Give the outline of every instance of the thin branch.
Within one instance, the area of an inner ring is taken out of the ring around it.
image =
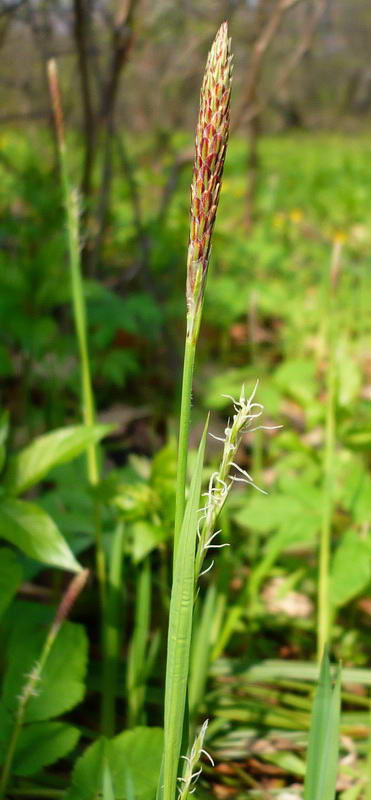
[[[260,71],[265,55],[277,32],[281,24],[284,14],[301,0],[277,0],[276,4],[267,22],[258,36],[254,44],[247,74],[245,86],[239,108],[237,110],[235,118],[232,127],[233,131],[238,128],[245,116],[247,110],[254,99]]]
[[[282,90],[299,65],[300,62],[309,51],[311,47],[313,40],[319,21],[325,10],[326,4],[326,0],[315,0],[314,4],[313,13],[308,23],[305,27],[302,37],[297,46],[289,57],[273,83],[272,89],[266,97],[257,103],[253,104],[246,112],[244,119],[248,123],[261,114],[269,104]]]
[[[83,172],[81,184],[81,190],[84,197],[85,201],[90,197],[91,192],[92,172],[96,137],[95,136],[95,116],[92,98],[90,72],[88,55],[89,47],[89,10],[87,6],[87,0],[74,0],[74,34],[78,59],[81,88],[81,94],[83,114],[84,134],[84,145],[85,149],[84,158]]]

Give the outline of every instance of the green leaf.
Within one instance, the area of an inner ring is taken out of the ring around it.
[[[7,490],[13,494],[20,494],[39,482],[51,469],[57,465],[70,461],[85,451],[88,445],[99,441],[111,430],[111,426],[103,425],[97,425],[90,427],[81,425],[62,428],[39,437],[11,459],[5,477],[5,483]]]
[[[34,775],[42,768],[52,764],[59,759],[66,756],[76,745],[81,734],[77,728],[62,722],[46,722],[27,725],[22,731],[18,740],[17,747],[12,770],[15,775],[24,777]]]
[[[261,754],[261,757],[266,761],[274,764],[280,767],[287,772],[303,777],[305,773],[305,765],[302,759],[300,758],[294,753],[283,751],[278,751],[274,753]]]
[[[362,384],[362,375],[360,365],[354,353],[350,353],[346,340],[342,340],[338,345],[336,349],[337,390],[337,399],[340,406],[344,408],[351,407],[357,398]]]
[[[319,493],[311,486],[301,486],[301,497],[294,486],[292,493],[280,492],[270,495],[254,494],[247,498],[245,503],[242,507],[234,516],[235,521],[244,528],[252,529],[264,533],[278,528],[283,531],[292,531],[293,545],[310,540],[318,530],[320,520],[318,511],[320,498]],[[290,539],[289,532],[286,539]]]
[[[130,527],[131,539],[132,537],[131,549],[133,561],[137,564],[143,560],[151,551],[159,546],[166,536],[166,530],[162,527],[155,525],[151,522],[144,520],[133,523]]]
[[[159,775],[163,742],[163,730],[158,728],[137,727],[130,731],[126,731],[109,741],[102,738],[89,747],[77,762],[73,773],[72,784],[64,800],[95,800],[104,786],[105,772],[108,766],[111,784],[116,800],[130,800],[130,793],[141,800],[153,800]],[[130,785],[133,785],[133,793],[130,792]]]
[[[52,647],[43,670],[37,694],[30,698],[25,715],[25,722],[38,722],[55,717],[68,711],[83,699],[85,691],[85,677],[87,662],[87,637],[82,625],[65,621]],[[39,604],[19,602],[13,604],[3,619],[10,631],[7,669],[4,677],[2,694],[0,702],[0,724],[1,738],[6,741],[20,694],[26,679],[39,656],[55,611]]]
[[[163,781],[164,785],[163,800],[172,800],[175,795],[178,765],[182,740],[183,725],[189,667],[195,582],[194,576],[195,568],[195,547],[197,531],[198,511],[200,507],[200,497],[204,454],[207,428],[206,424],[199,447],[188,499],[176,553],[171,596],[169,618],[167,659],[166,664],[164,731],[165,740]]]
[[[358,449],[369,449],[371,442],[371,430],[360,426],[358,427],[354,426],[346,429],[343,437],[346,445],[351,448]]]
[[[340,543],[334,555],[331,570],[331,601],[334,606],[339,607],[347,603],[365,589],[367,588],[371,578],[371,549],[370,545],[366,540],[361,538],[355,531],[351,529],[344,534]]]
[[[338,669],[335,687],[332,688],[329,657],[326,650],[322,662],[318,686],[313,705],[309,738],[307,764],[304,791],[304,800],[334,800],[336,788],[336,779],[338,764],[340,716],[340,699],[341,673]]]
[[[132,730],[123,732],[112,740],[110,750],[110,764],[114,787],[117,800],[127,797],[127,772],[129,772],[134,788],[135,796],[141,800],[150,800],[154,797],[159,776],[164,739],[163,730],[159,728],[137,727]]]
[[[108,749],[109,745],[106,741],[105,755],[103,763],[103,773],[102,800],[115,800],[115,796],[113,786],[112,778],[108,756]]]
[[[273,380],[280,390],[284,392],[287,396],[292,397],[305,407],[312,403],[316,393],[315,370],[315,364],[313,360],[305,359],[296,359],[294,360],[286,360],[276,369]]]
[[[40,507],[25,501],[4,497],[0,502],[0,537],[5,539],[21,549],[26,555],[42,563],[58,567],[62,569],[78,572],[81,568],[65,540],[52,519]]]
[[[16,593],[19,585],[22,579],[22,568],[18,561],[16,554],[11,550],[7,548],[0,548],[0,616],[2,615]]]
[[[196,620],[194,620],[192,640],[191,658],[189,684],[189,705],[191,720],[197,712],[204,698],[205,690],[209,667],[211,647],[212,645],[213,623],[215,619],[215,615],[217,598],[215,585],[211,584],[208,589],[200,610],[196,626]]]
[[[76,762],[72,777],[72,784],[66,795],[65,800],[97,800],[102,784],[103,772],[103,766],[106,755],[106,749],[107,739],[101,738],[88,747],[80,758]]]

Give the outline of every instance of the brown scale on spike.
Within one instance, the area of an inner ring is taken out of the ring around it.
[[[211,240],[218,204],[230,123],[230,102],[232,71],[232,59],[226,21],[221,25],[208,56],[200,98],[200,109],[196,131],[195,156],[191,192],[190,219],[190,234],[188,250],[187,275],[187,303],[190,320],[195,320],[197,310],[202,306],[203,297],[210,252]],[[193,331],[193,322],[188,329]]]

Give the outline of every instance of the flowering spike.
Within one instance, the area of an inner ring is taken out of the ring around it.
[[[232,59],[227,24],[225,21],[219,29],[208,56],[205,73],[201,90],[199,115],[196,132],[194,169],[191,187],[190,224],[190,234],[188,250],[187,281],[188,334],[197,339],[210,251],[211,239],[216,215],[229,131],[230,115],[229,111],[231,88]]]

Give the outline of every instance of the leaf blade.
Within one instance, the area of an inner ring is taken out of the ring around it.
[[[40,436],[11,458],[5,477],[5,484],[8,491],[13,494],[17,495],[27,490],[39,482],[54,467],[72,460],[85,451],[89,445],[97,442],[111,430],[111,426],[103,425],[97,425],[91,426],[79,425],[62,428]]]
[[[74,572],[80,571],[81,567],[53,520],[45,511],[35,504],[5,496],[0,503],[0,536],[23,551],[26,555],[42,563]]]
[[[182,739],[184,713],[189,666],[194,596],[194,566],[197,523],[202,477],[202,472],[208,423],[207,421],[199,447],[188,499],[178,543],[174,569],[169,616],[167,663],[166,664],[164,730],[165,741],[164,750],[163,779],[164,783],[163,796],[164,800],[172,800],[175,795],[176,779]]]

